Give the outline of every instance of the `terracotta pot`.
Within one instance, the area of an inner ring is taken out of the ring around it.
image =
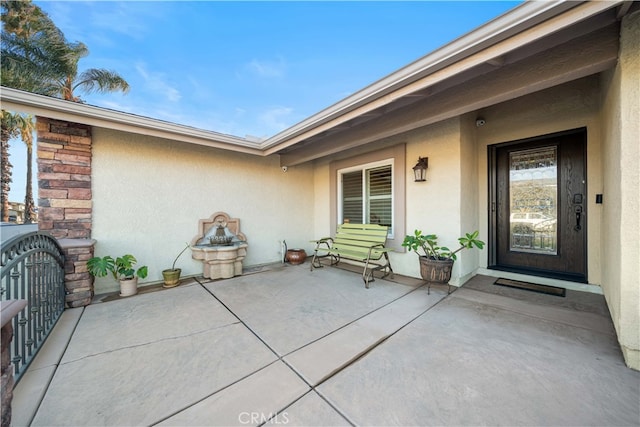
[[[454,260],[450,259],[442,260],[435,260],[424,256],[419,256],[420,264],[420,270],[421,276],[425,281],[429,283],[448,284],[451,278],[453,263],[454,265]]]
[[[180,267],[176,269],[166,269],[162,271],[163,279],[164,279],[164,283],[163,287],[167,288],[174,287],[178,285],[180,280],[181,271]]]
[[[301,264],[305,261],[307,256],[306,252],[302,249],[289,249],[286,253],[286,260],[292,264],[293,265]]]
[[[137,287],[138,277],[131,278],[133,279],[120,280],[120,296],[123,297],[131,296],[137,294]]]

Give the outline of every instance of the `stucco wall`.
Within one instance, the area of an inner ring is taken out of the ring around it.
[[[97,240],[96,255],[101,256],[108,254],[114,256],[132,252],[141,263],[149,266],[149,276],[144,283],[162,280],[161,271],[170,267],[176,255],[197,233],[198,219],[208,218],[213,212],[222,211],[241,220],[241,228],[249,243],[248,253],[243,265],[251,266],[281,261],[280,241],[284,239],[290,248],[295,246],[308,247],[308,241],[313,238],[314,198],[313,168],[309,165],[290,167],[286,173],[281,170],[277,156],[265,158],[150,137],[139,136],[95,127],[93,138],[93,226],[92,237]],[[202,273],[201,264],[191,259],[191,254],[187,250],[176,265],[183,269],[183,276]],[[117,284],[105,277],[96,281],[96,294],[116,290]]]
[[[588,191],[587,197],[588,229],[588,276],[590,284],[600,284],[602,279],[601,256],[601,239],[602,205],[595,204],[595,195],[603,193],[600,122],[599,118],[600,100],[599,78],[593,76],[488,108],[482,111],[428,126],[390,139],[387,143],[406,142],[406,233],[412,233],[415,228],[441,236],[440,244],[456,248],[457,237],[479,228],[481,239],[488,241],[488,193],[487,146],[493,144],[587,126],[587,151]],[[480,267],[487,268],[487,249],[480,251],[464,251],[455,265],[452,284],[462,283]],[[419,278],[419,267],[414,254],[392,253],[392,262],[395,272]],[[410,169],[420,156],[430,157],[426,183],[414,183]],[[315,184],[319,188],[328,182],[328,168],[325,163],[317,163]],[[316,235],[330,234],[327,217],[319,215],[316,220]],[[329,192],[316,192],[316,205],[319,210],[328,203]],[[475,125],[476,116],[481,116],[487,121],[481,128]]]
[[[591,76],[527,96],[487,108],[479,113],[487,121],[484,126],[477,128],[478,151],[479,208],[481,234],[486,236],[488,232],[488,189],[487,180],[488,172],[487,145],[517,140],[576,128],[587,127],[587,191],[586,202],[588,277],[589,284],[602,284],[601,233],[603,206],[595,203],[596,194],[603,193],[601,150],[601,136],[599,116],[600,96],[598,76]],[[481,258],[481,266],[486,268],[487,258]]]
[[[622,24],[619,63],[614,71],[602,75],[603,99],[602,113],[603,129],[603,167],[605,171],[604,182],[604,226],[602,230],[603,282],[604,292],[627,364],[640,370],[640,287],[638,283],[638,273],[640,269],[640,165],[640,120],[640,51],[640,12],[625,17]]]
[[[472,207],[471,212],[465,215],[465,220],[461,221],[462,200],[461,187],[462,174],[460,120],[456,118],[387,139],[383,142],[386,147],[401,143],[406,143],[406,164],[397,167],[404,167],[406,204],[405,209],[406,233],[412,234],[414,229],[418,228],[426,233],[436,233],[440,238],[440,243],[445,246],[455,247],[462,228],[477,222],[476,208]],[[330,178],[329,162],[333,158],[315,162],[315,201],[316,211],[315,232],[318,237],[333,234],[330,225],[330,193],[328,189]],[[390,254],[393,268],[396,273],[414,277],[420,277],[419,265],[416,254],[397,251]],[[468,255],[471,261],[455,264],[452,284],[458,284],[460,275],[476,270],[478,254]],[[426,182],[418,183],[414,182],[412,168],[420,157],[429,157],[429,164]],[[464,180],[475,182],[475,173],[472,177],[467,170]],[[470,148],[470,143],[466,141],[465,155],[466,163]],[[358,152],[349,152],[347,156],[352,157]],[[471,169],[475,169],[475,165],[471,164]],[[464,206],[468,206],[468,199]]]
[[[461,199],[460,206],[460,229],[458,235],[462,236],[467,233],[480,229],[479,195],[482,187],[486,187],[487,177],[480,177],[478,173],[478,148],[476,132],[477,127],[475,123],[476,119],[475,114],[469,114],[462,117],[460,123],[460,164],[461,184],[460,195]],[[459,253],[459,260],[458,264],[461,284],[474,274],[480,263],[480,259],[487,260],[487,247],[483,250],[464,250]],[[484,233],[479,238],[488,244],[488,234]]]

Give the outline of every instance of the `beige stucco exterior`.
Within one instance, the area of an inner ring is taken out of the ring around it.
[[[93,235],[97,240],[96,255],[120,255],[132,252],[142,264],[149,266],[149,276],[144,282],[161,281],[161,270],[171,267],[173,260],[184,246],[198,233],[198,221],[221,210],[241,220],[241,228],[249,243],[245,265],[253,266],[277,261],[282,258],[280,242],[285,239],[290,248],[296,246],[307,247],[312,235],[314,212],[313,189],[313,171],[310,165],[291,166],[286,173],[282,171],[275,157],[266,158],[185,144],[158,138],[138,136],[118,131],[94,128],[93,139]],[[185,276],[202,273],[201,264],[191,259],[191,254],[185,253],[177,263]],[[96,293],[116,290],[117,284],[108,278],[96,280]]]
[[[488,172],[487,146],[494,144],[583,127],[587,127],[588,175],[588,278],[591,285],[601,285],[601,239],[602,205],[595,204],[595,195],[603,193],[601,157],[600,105],[601,96],[598,75],[586,78],[491,107],[477,113],[465,115],[386,139],[387,144],[406,143],[406,200],[405,204],[406,232],[410,233],[416,228],[425,232],[439,234],[442,244],[454,247],[460,235],[478,229],[486,242],[488,234]],[[317,163],[315,171],[318,192],[315,197],[316,212],[321,212],[324,205],[325,215],[317,215],[316,232],[319,236],[330,234],[330,222],[321,220],[330,216],[331,193],[325,189],[330,178],[326,160]],[[487,267],[487,249],[463,252],[454,268],[454,284],[464,283],[469,276]],[[391,255],[395,271],[417,277],[420,271],[414,255],[396,252]],[[428,181],[424,183],[413,182],[411,168],[420,156],[429,158]],[[562,286],[598,292],[596,287],[563,282]],[[476,114],[486,119],[486,124],[480,128],[475,125]]]
[[[622,351],[629,366],[640,369],[640,283],[637,275],[640,270],[640,121],[640,51],[640,12],[626,17],[622,23],[619,62],[616,69],[602,75],[603,108],[601,112],[603,147],[602,166],[605,171],[603,185],[606,196],[603,213],[602,242],[602,271],[604,293],[617,331]]]

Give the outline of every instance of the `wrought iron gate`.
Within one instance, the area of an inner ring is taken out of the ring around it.
[[[13,320],[14,337],[10,349],[11,361],[14,366],[14,377],[17,382],[42,345],[64,310],[65,299],[64,270],[64,254],[56,240],[47,233],[39,232],[32,232],[14,237],[1,244],[1,300],[22,299],[27,300],[28,304]]]

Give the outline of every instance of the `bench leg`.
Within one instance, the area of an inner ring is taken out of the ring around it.
[[[327,253],[326,255],[318,255],[318,250],[325,250],[329,251],[330,247],[328,242],[323,240],[323,241],[318,241],[314,250],[314,254],[312,259],[310,267],[310,271],[313,271],[314,268],[321,268],[323,267],[320,261],[320,258],[323,258],[328,256],[331,254]],[[327,249],[319,247],[322,245],[326,247],[326,248]]]
[[[380,270],[384,271],[382,278],[384,278],[390,275],[393,275],[393,270],[391,266],[389,256],[385,251],[384,255],[386,263],[382,265],[376,264],[376,267],[369,269],[370,260],[368,258],[365,262],[364,270],[362,276],[365,283],[365,287],[369,290],[369,283],[375,281],[375,277],[373,274],[374,271]]]
[[[369,289],[369,283],[372,281],[376,281],[374,280],[372,271],[368,271],[367,265],[365,265],[362,276],[365,286],[366,289]]]
[[[314,268],[322,268],[322,265],[320,264],[319,257],[317,254],[317,250],[314,250],[314,254],[312,259],[310,267],[310,271],[313,271]]]
[[[310,271],[313,271],[314,268],[320,268],[324,267],[320,261],[323,258],[330,257],[330,265],[334,265],[339,263],[340,259],[339,255],[337,256],[330,253],[328,253],[325,255],[318,255],[316,250],[315,252],[314,250],[314,255],[311,262]]]
[[[390,259],[388,253],[385,252],[384,255],[386,262],[385,268],[387,271],[383,277],[387,277],[389,275],[393,276],[394,273],[390,263]]]

